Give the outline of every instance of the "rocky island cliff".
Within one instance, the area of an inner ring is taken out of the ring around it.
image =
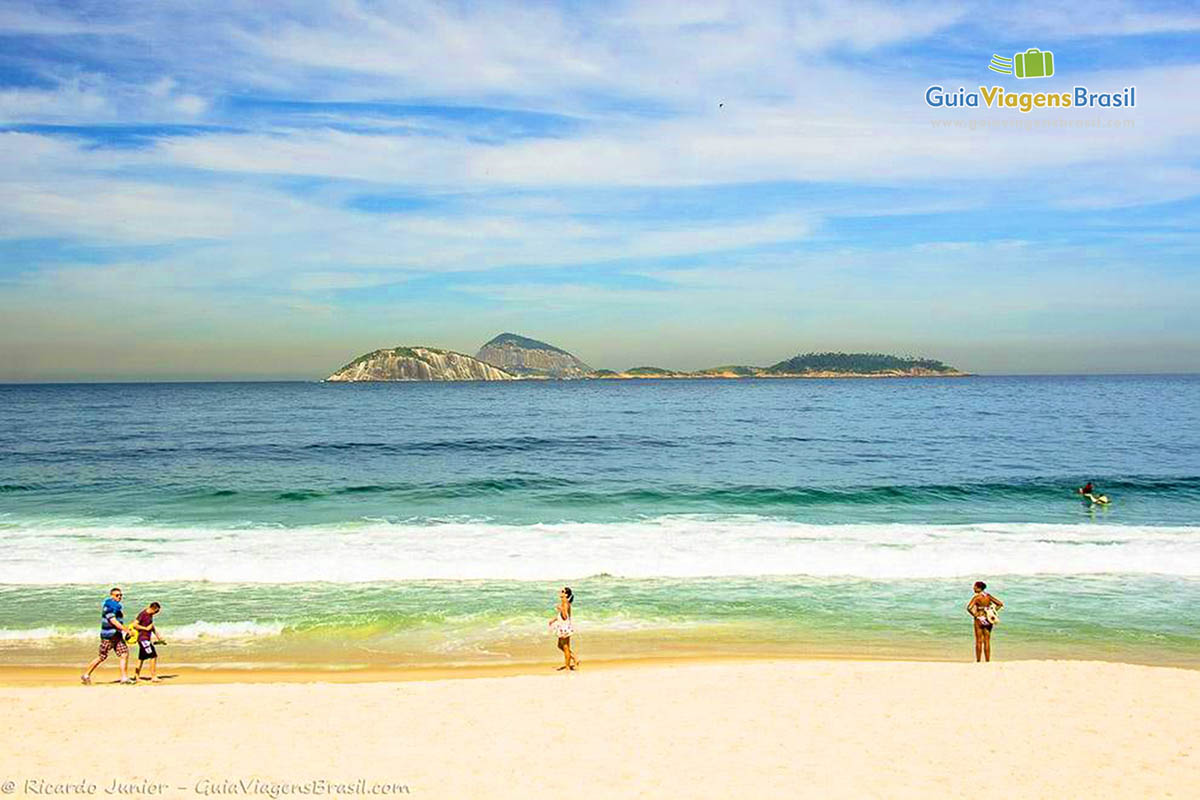
[[[397,347],[373,351],[357,358],[344,366],[325,379],[329,382],[396,381],[481,381],[514,380],[517,376],[467,355],[447,350],[425,347]]]
[[[375,381],[459,381],[541,379],[589,379],[612,380],[781,378],[851,378],[964,377],[968,375],[940,361],[927,358],[900,357],[881,353],[850,353],[830,352],[801,354],[769,366],[726,365],[695,371],[679,371],[653,366],[640,366],[621,371],[594,369],[569,352],[544,342],[510,333],[502,333],[483,345],[475,358],[452,351],[427,347],[401,347],[377,350],[359,357],[325,379],[332,382]]]
[[[571,353],[544,342],[511,333],[502,333],[483,345],[475,357],[479,360],[521,377],[534,377],[564,379],[575,379],[587,377],[594,370]]]

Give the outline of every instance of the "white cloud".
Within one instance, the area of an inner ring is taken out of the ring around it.
[[[65,82],[52,89],[26,88],[10,88],[0,89],[0,122],[57,122],[111,118],[114,108],[110,96],[99,87],[77,78]]]
[[[398,283],[405,280],[406,276],[390,272],[381,272],[369,273],[350,271],[337,271],[329,270],[298,273],[291,278],[291,288],[298,292],[316,292],[332,290],[367,288]]]
[[[209,107],[208,101],[196,95],[188,94],[184,94],[174,98],[173,106],[180,112],[185,115],[194,117],[203,114]]]
[[[296,274],[283,283],[298,291],[316,291],[393,283],[412,271],[477,270],[508,266],[556,266],[636,258],[659,258],[724,251],[805,239],[812,235],[817,221],[807,213],[770,214],[759,218],[664,222],[601,217],[584,221],[553,204],[534,214],[525,198],[518,198],[515,213],[498,206],[474,212],[371,214],[271,189],[221,181],[179,185],[104,176],[99,168],[89,172],[80,166],[94,159],[111,168],[111,161],[126,158],[125,168],[145,170],[144,152],[97,153],[72,146],[60,139],[29,134],[7,134],[9,163],[0,160],[0,168],[28,179],[9,182],[0,198],[0,237],[50,236],[74,238],[93,243],[164,244],[193,239],[219,243],[231,263],[256,274]],[[208,261],[199,262],[193,268],[214,275]],[[41,167],[52,163],[65,172]],[[228,268],[214,274],[228,277]]]
[[[809,50],[819,50],[835,45],[844,45],[857,50],[870,50],[881,46],[925,37],[961,21],[969,11],[966,7],[957,3],[946,3],[933,5],[828,2],[807,4],[796,11],[793,40],[803,48]]]
[[[829,1],[797,7],[787,3],[623,3],[574,6],[569,14],[551,6],[510,3],[457,6],[417,1],[387,8],[346,1],[260,32],[240,31],[238,39],[273,59],[314,70],[338,70],[401,82],[401,91],[459,97],[540,98],[568,104],[581,93],[612,93],[691,104],[718,94],[738,94],[751,85],[756,92],[771,93],[794,88],[803,79],[797,57],[844,45],[862,51],[927,35],[962,19],[960,6],[917,2],[902,9],[879,3],[858,4],[853,10]]]
[[[1130,36],[1164,33],[1186,33],[1200,30],[1200,14],[1186,6],[1169,9],[1155,9],[1122,0],[1093,0],[1087,4],[1085,14],[1076,2],[1051,3],[1040,0],[1026,2],[993,4],[987,8],[988,14],[1000,26],[1024,34],[1035,33],[1043,35],[1050,32],[1059,37]]]
[[[46,77],[55,84],[52,88],[0,88],[0,123],[48,123],[69,125],[191,122],[209,109],[209,102],[198,95],[180,91],[178,82],[168,76],[148,83],[119,83],[102,74],[69,71],[66,75],[53,74]]]
[[[0,200],[0,232],[7,236],[50,235],[87,238],[92,240],[160,243],[189,238],[228,238],[241,230],[239,205],[247,198],[229,194],[221,198],[203,197],[162,186],[127,181],[90,179],[73,181],[68,188],[50,184],[8,183]]]
[[[1200,113],[1173,100],[1180,86],[1200,84],[1200,67],[1147,69],[1115,77],[1101,72],[1076,78],[1092,86],[1138,84],[1142,104],[1129,114],[1135,121],[1133,128],[1065,128],[978,130],[933,127],[919,87],[908,81],[875,86],[834,75],[830,96],[857,98],[853,110],[807,104],[750,106],[730,112],[615,124],[567,138],[521,139],[492,144],[455,136],[393,135],[325,130],[304,130],[248,135],[226,134],[165,140],[157,152],[165,163],[216,171],[314,175],[432,188],[486,188],[622,186],[678,186],[769,181],[846,181],[878,184],[1030,175],[1103,161],[1133,165],[1144,159],[1177,157],[1200,131]],[[1008,119],[995,112],[981,111],[947,119]],[[1092,118],[1086,111],[1060,115],[1064,119]]]
[[[0,8],[0,30],[10,35],[75,36],[85,35],[94,36],[128,31],[130,27],[92,18],[82,18],[63,13],[55,13],[46,9],[45,4],[33,3],[10,2]]]
[[[535,307],[543,311],[577,310],[602,304],[610,306],[649,306],[660,305],[669,299],[673,305],[683,299],[679,295],[666,296],[662,290],[613,288],[591,284],[550,284],[526,283],[522,284],[486,284],[463,286],[458,291],[517,306]]]

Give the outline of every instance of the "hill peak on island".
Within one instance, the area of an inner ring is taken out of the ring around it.
[[[498,335],[483,345],[476,355],[477,359],[518,376],[530,378],[576,379],[587,377],[593,369],[571,353],[542,341],[507,332]]]
[[[494,346],[513,346],[528,349],[537,349],[560,353],[568,352],[545,342],[509,332],[505,332],[496,336],[483,345],[484,348]]]

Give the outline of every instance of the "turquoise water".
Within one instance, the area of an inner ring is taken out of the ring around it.
[[[717,651],[959,658],[971,648],[965,605],[971,581],[981,576],[1008,605],[997,639],[1011,656],[1095,656],[1193,664],[1200,649],[1200,627],[1189,612],[1200,598],[1200,378],[1156,376],[857,380],[791,380],[465,384],[184,384],[0,386],[0,600],[10,612],[0,623],[0,661],[63,663],[87,656],[106,586],[123,584],[132,611],[154,598],[167,607],[160,621],[178,659],[242,663],[397,664],[523,660],[553,649],[544,628],[559,584],[577,589],[581,648],[613,655]],[[1111,507],[1095,511],[1071,493],[1088,478],[1112,497]]]

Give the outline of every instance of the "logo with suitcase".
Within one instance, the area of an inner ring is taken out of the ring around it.
[[[1010,58],[993,54],[988,66],[989,70],[1003,74],[1013,75],[1019,79],[1051,77],[1054,73],[1054,60],[1053,53],[1049,51],[1043,51],[1037,48],[1031,48],[1022,53],[1016,53]]]

